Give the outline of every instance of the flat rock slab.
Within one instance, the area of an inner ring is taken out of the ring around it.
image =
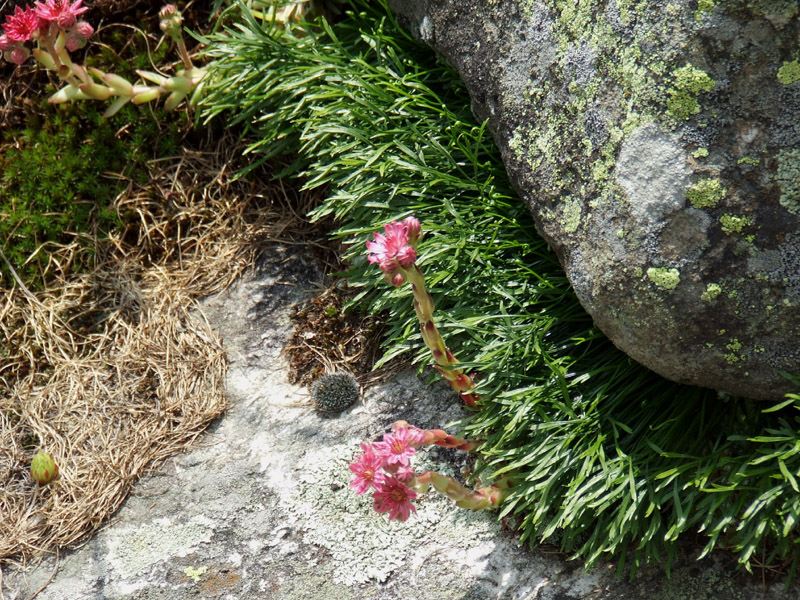
[[[47,559],[26,573],[6,573],[0,588],[5,600],[23,600],[39,592],[36,600],[154,600],[215,599],[456,600],[700,599],[787,600],[798,594],[763,588],[755,581],[735,579],[727,555],[700,562],[680,560],[668,581],[659,567],[644,568],[633,582],[617,582],[612,565],[586,573],[580,561],[567,561],[555,551],[518,548],[515,537],[499,525],[490,514],[463,512],[438,495],[427,494],[408,523],[389,522],[372,511],[369,498],[357,497],[348,487],[348,465],[363,440],[378,438],[397,418],[425,427],[441,427],[466,415],[456,396],[443,384],[426,385],[411,372],[398,373],[389,383],[365,390],[364,402],[335,417],[321,416],[308,406],[307,390],[287,383],[287,366],[282,350],[292,329],[289,308],[310,294],[312,278],[322,279],[315,266],[296,250],[274,246],[254,273],[202,306],[211,323],[219,329],[229,355],[228,392],[231,409],[198,442],[196,449],[166,462],[140,481],[113,521],[78,550]],[[428,466],[453,474],[465,466],[465,455],[436,448],[418,457]]]

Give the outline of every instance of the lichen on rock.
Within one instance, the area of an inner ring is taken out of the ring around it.
[[[670,2],[523,0],[463,0],[456,5],[428,0],[390,0],[391,9],[415,32],[423,15],[432,22],[437,35],[429,42],[463,76],[478,120],[488,119],[511,178],[532,213],[539,230],[557,254],[581,303],[615,344],[639,362],[669,378],[758,399],[778,399],[793,388],[778,372],[800,373],[800,360],[793,341],[800,335],[800,312],[791,279],[751,269],[764,256],[787,256],[789,235],[800,226],[800,74],[796,66],[800,22],[796,0],[717,2],[710,0],[674,0]],[[742,378],[741,360],[732,366],[723,343],[707,332],[724,328],[743,344],[749,377]],[[708,296],[710,283],[738,293]],[[756,355],[747,348],[766,348]]]

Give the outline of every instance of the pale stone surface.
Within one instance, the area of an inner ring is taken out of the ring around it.
[[[488,120],[513,184],[530,208],[539,229],[558,256],[582,304],[609,338],[631,357],[667,378],[761,400],[778,400],[795,388],[779,372],[800,375],[800,261],[796,233],[800,224],[800,68],[797,53],[800,13],[796,0],[669,1],[665,2],[565,0],[388,0],[401,23],[438,51],[464,78],[476,117]]]
[[[530,550],[518,547],[514,537],[487,513],[462,512],[440,496],[427,495],[407,524],[391,523],[371,510],[369,498],[357,497],[348,487],[348,464],[362,441],[378,438],[395,419],[404,419],[423,427],[442,427],[466,414],[457,397],[442,383],[427,385],[410,372],[398,373],[391,382],[365,390],[364,401],[336,417],[321,416],[307,405],[307,391],[287,383],[285,358],[280,354],[291,330],[289,306],[309,293],[308,273],[315,273],[315,266],[288,248],[274,247],[256,274],[202,305],[210,321],[221,333],[230,362],[227,384],[231,408],[189,452],[171,459],[138,482],[118,516],[81,548],[45,562],[26,574],[4,573],[2,595],[7,600],[27,599],[51,579],[36,600],[216,600],[452,600],[675,600],[679,598],[734,600],[790,600],[795,592],[784,594],[779,588],[762,590],[758,581],[737,582],[725,556],[696,563],[685,558],[674,567],[671,581],[656,567],[647,567],[632,583],[616,581],[611,565],[586,573],[579,561],[568,561],[551,549]],[[464,453],[436,449],[422,456],[425,465],[456,475],[466,464]]]

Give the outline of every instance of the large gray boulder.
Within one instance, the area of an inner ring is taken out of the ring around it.
[[[800,374],[800,59],[798,2],[785,0],[674,0],[668,3],[625,0],[389,0],[398,20],[440,53],[465,80],[477,118],[488,119],[512,181],[533,214],[539,230],[558,255],[583,306],[612,341],[634,359],[669,379],[769,401],[795,389],[779,372]]]

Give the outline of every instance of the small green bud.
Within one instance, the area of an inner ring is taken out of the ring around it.
[[[40,485],[44,485],[49,483],[59,474],[59,469],[52,457],[48,454],[40,450],[32,459],[30,473],[32,478]]]

